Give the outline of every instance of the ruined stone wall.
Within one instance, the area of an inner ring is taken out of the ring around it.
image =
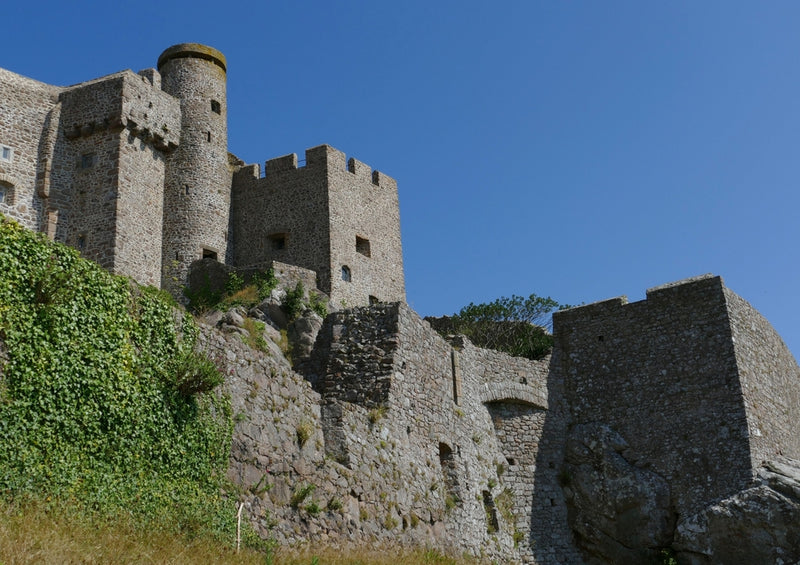
[[[800,371],[793,356],[773,327],[748,302],[729,290],[725,289],[733,340],[742,392],[748,420],[752,467],[757,468],[763,461],[782,455],[800,459]]]
[[[671,503],[680,516],[692,514],[710,502],[740,489],[752,479],[749,434],[725,294],[720,277],[706,276],[648,290],[646,300],[629,304],[623,299],[614,299],[557,313],[554,317],[555,350],[559,362],[552,367],[557,379],[563,379],[571,426],[583,424],[606,424],[621,436],[637,456],[636,466],[648,468],[665,479],[671,488]]]
[[[556,465],[549,447],[538,451],[548,403],[546,392],[549,359],[536,362],[478,348],[458,337],[452,346],[404,304],[384,304],[334,313],[326,319],[314,351],[324,360],[310,380],[318,383],[322,402],[321,417],[328,456],[360,475],[376,467],[377,456],[382,474],[376,480],[392,505],[389,522],[421,524],[442,548],[463,548],[477,555],[534,563],[553,563],[576,556],[566,524],[563,497],[559,490],[540,489],[537,499],[534,495],[534,477],[541,458],[554,476]],[[545,524],[540,530],[557,530],[563,537],[556,548],[553,535],[533,536],[532,523]],[[384,513],[384,506],[367,499],[372,512]],[[561,528],[552,525],[560,517]]]
[[[265,177],[259,178],[260,171],[257,165],[245,166],[234,175],[232,194],[232,223],[235,254],[234,262],[237,267],[269,264],[272,260],[295,265],[317,272],[316,287],[329,294],[330,287],[327,283],[330,277],[328,257],[330,246],[328,224],[327,179],[324,146],[306,150],[306,165],[299,168],[296,154],[266,161]]]
[[[43,208],[42,198],[36,192],[37,173],[40,165],[40,143],[48,122],[48,115],[56,105],[58,94],[61,89],[0,69],[0,145],[10,148],[10,158],[5,161],[0,153],[0,187],[3,191],[4,196],[0,205],[0,212],[13,218],[29,229],[39,230]]]

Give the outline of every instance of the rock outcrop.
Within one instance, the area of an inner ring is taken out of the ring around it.
[[[674,546],[680,563],[690,565],[706,565],[722,563],[729,565],[776,564],[797,564],[800,560],[800,461],[782,458],[765,462],[758,471],[758,477],[754,486],[718,502],[678,524]]]
[[[637,457],[622,437],[608,426],[600,424],[583,424],[572,428],[567,439],[565,465],[560,477],[567,500],[570,525],[576,535],[579,546],[585,551],[591,563],[652,563],[659,553],[671,543],[675,520],[670,504],[670,490],[666,481],[657,474],[637,466]]]

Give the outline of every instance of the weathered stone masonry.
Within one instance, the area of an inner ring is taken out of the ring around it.
[[[247,166],[227,151],[227,59],[217,50],[200,44],[179,44],[165,50],[158,59],[158,70],[125,71],[69,87],[53,87],[0,69],[0,212],[73,247],[110,270],[143,283],[167,288],[180,299],[191,263],[207,257],[241,268],[267,267],[275,260],[317,272],[316,286],[339,305],[365,305],[372,302],[405,300],[397,186],[393,179],[325,145],[308,150],[306,164],[298,167],[296,154],[266,162],[266,176],[261,179],[258,166]]]
[[[158,70],[124,71],[69,87],[47,85],[0,69],[0,212],[73,247],[110,270],[179,293],[193,262],[202,259],[223,285],[229,271],[277,267],[283,285],[295,277],[329,295],[335,309],[291,366],[273,339],[269,355],[248,348],[238,336],[247,330],[228,323],[203,329],[202,346],[223,369],[238,414],[229,476],[245,489],[249,515],[261,532],[287,543],[307,542],[358,545],[432,546],[453,554],[465,552],[506,563],[649,563],[673,550],[682,564],[800,562],[800,456],[800,368],[773,328],[745,301],[726,288],[719,277],[705,276],[648,290],[646,300],[628,304],[624,296],[555,314],[553,357],[534,362],[480,349],[459,335],[444,340],[406,306],[396,181],[325,144],[306,150],[304,164],[293,154],[266,161],[263,177],[259,166],[244,164],[227,151],[227,62],[219,51],[194,43],[168,48],[159,59]],[[307,500],[297,501],[297,492],[312,484]]]

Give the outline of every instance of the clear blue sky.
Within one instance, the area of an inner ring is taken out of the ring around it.
[[[5,4],[0,66],[48,83],[67,85],[121,70],[154,67],[161,50],[178,42],[206,42],[228,56],[229,145],[233,153],[250,163],[328,143],[399,180],[408,302],[422,315],[451,313],[471,301],[487,301],[503,295],[536,293],[574,304],[622,295],[641,300],[647,287],[707,272],[718,274],[771,321],[796,355],[800,352],[800,268],[797,251],[800,240],[800,3],[785,1],[544,1],[490,2],[461,1],[191,2],[54,2],[48,0]]]

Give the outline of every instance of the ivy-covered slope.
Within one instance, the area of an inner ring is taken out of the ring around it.
[[[220,493],[228,460],[232,423],[228,399],[205,391],[216,383],[206,361],[192,353],[197,327],[161,291],[136,285],[80,258],[74,250],[51,242],[0,216],[0,490],[7,499],[19,496],[65,500],[85,508],[124,514],[147,521],[160,520],[186,528],[221,532],[222,524],[234,524],[235,504],[222,501]],[[201,376],[201,383],[186,382]]]

